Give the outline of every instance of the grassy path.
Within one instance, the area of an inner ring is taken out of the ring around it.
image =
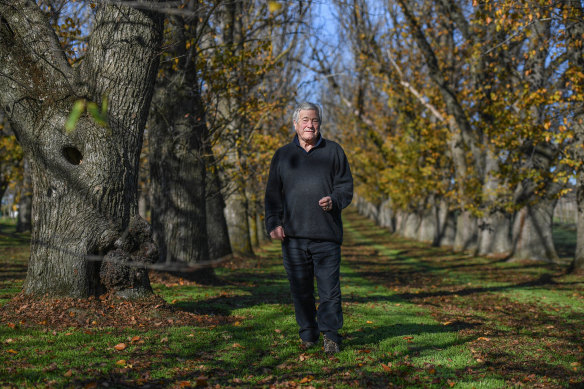
[[[257,251],[257,258],[239,260],[217,271],[219,283],[204,285],[154,274],[152,286],[174,311],[150,309],[108,324],[97,317],[80,322],[68,320],[81,315],[79,306],[67,308],[60,324],[43,317],[18,322],[6,311],[10,300],[18,291],[25,276],[26,238],[0,234],[0,362],[0,386],[5,387],[260,387],[292,388],[297,387],[415,387],[426,388],[581,387],[584,383],[582,339],[584,331],[584,280],[563,274],[563,268],[529,263],[505,263],[490,259],[471,257],[396,239],[350,210],[346,214],[346,232],[341,273],[345,321],[343,350],[333,358],[325,356],[321,347],[301,350],[278,243],[270,244]],[[128,303],[114,301],[106,303],[102,316],[110,310],[129,316]],[[190,314],[188,323],[182,319]]]

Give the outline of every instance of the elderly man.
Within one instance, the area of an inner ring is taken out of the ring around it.
[[[343,323],[340,283],[340,263],[343,234],[341,211],[351,203],[353,192],[353,182],[348,162],[341,145],[320,136],[321,110],[316,104],[305,102],[298,105],[293,114],[293,122],[296,134],[292,142],[278,149],[272,158],[265,197],[265,222],[271,238],[281,240],[284,266],[289,280],[302,346],[306,348],[314,346],[323,332],[324,349],[327,354],[333,354],[339,351],[341,342],[340,330]],[[320,300],[318,311],[315,306],[314,285],[315,276]]]

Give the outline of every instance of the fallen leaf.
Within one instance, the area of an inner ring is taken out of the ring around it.
[[[366,321],[367,324],[373,324],[373,321],[367,320],[369,321]]]
[[[183,387],[187,387],[191,386],[191,382],[189,381],[181,381],[177,384],[182,388]]]
[[[137,342],[142,338],[139,336],[135,336],[131,338],[131,342],[133,343]]]
[[[118,360],[116,363],[117,365],[124,366],[126,365],[126,360],[125,360],[121,359],[123,360]]]
[[[127,347],[125,343],[120,343],[114,346],[114,348],[115,350],[120,351],[124,350]]]
[[[278,329],[273,330],[277,333],[281,333],[282,331],[279,329]]]
[[[245,347],[238,343],[235,343],[231,346],[234,348],[245,348]]]
[[[236,323],[235,321],[233,325],[235,326],[239,326],[242,324],[238,321],[236,321]]]
[[[484,337],[480,337],[476,340],[489,341],[490,341],[490,338]]]
[[[311,375],[307,376],[301,379],[301,380],[298,382],[302,384],[307,383],[313,380],[315,378]]]
[[[16,354],[19,352],[13,349],[10,349],[6,351],[9,353]]]
[[[381,365],[384,371],[388,372],[391,371],[391,363],[386,364],[382,363],[381,364]]]
[[[96,383],[98,382],[89,382],[91,383],[87,383],[84,387],[84,389],[92,389],[96,388],[98,384]]]
[[[196,387],[204,387],[208,386],[208,381],[207,383],[208,378],[204,376],[201,376],[196,379],[195,384]]]
[[[63,374],[66,377],[71,377],[73,374],[73,372],[70,368],[68,371]]]

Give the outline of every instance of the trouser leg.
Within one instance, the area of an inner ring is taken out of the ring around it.
[[[319,331],[335,342],[340,343],[342,339],[338,332],[343,327],[343,319],[341,299],[340,276],[340,271],[341,249],[339,244],[332,242],[310,242],[308,246],[308,251],[311,256],[314,263],[314,272],[316,277],[319,297],[319,303],[317,317]]]
[[[314,271],[313,262],[306,249],[308,241],[305,239],[294,239],[286,238],[282,244],[283,260],[289,281],[292,298],[294,304],[296,320],[300,328],[299,331],[300,338],[305,341],[315,342],[319,336],[319,330],[316,320],[316,313],[314,293]]]

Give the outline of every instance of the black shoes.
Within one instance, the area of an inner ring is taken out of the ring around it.
[[[332,355],[339,352],[340,348],[339,344],[334,341],[330,339],[325,335],[324,336],[324,350],[326,354],[331,355]]]

